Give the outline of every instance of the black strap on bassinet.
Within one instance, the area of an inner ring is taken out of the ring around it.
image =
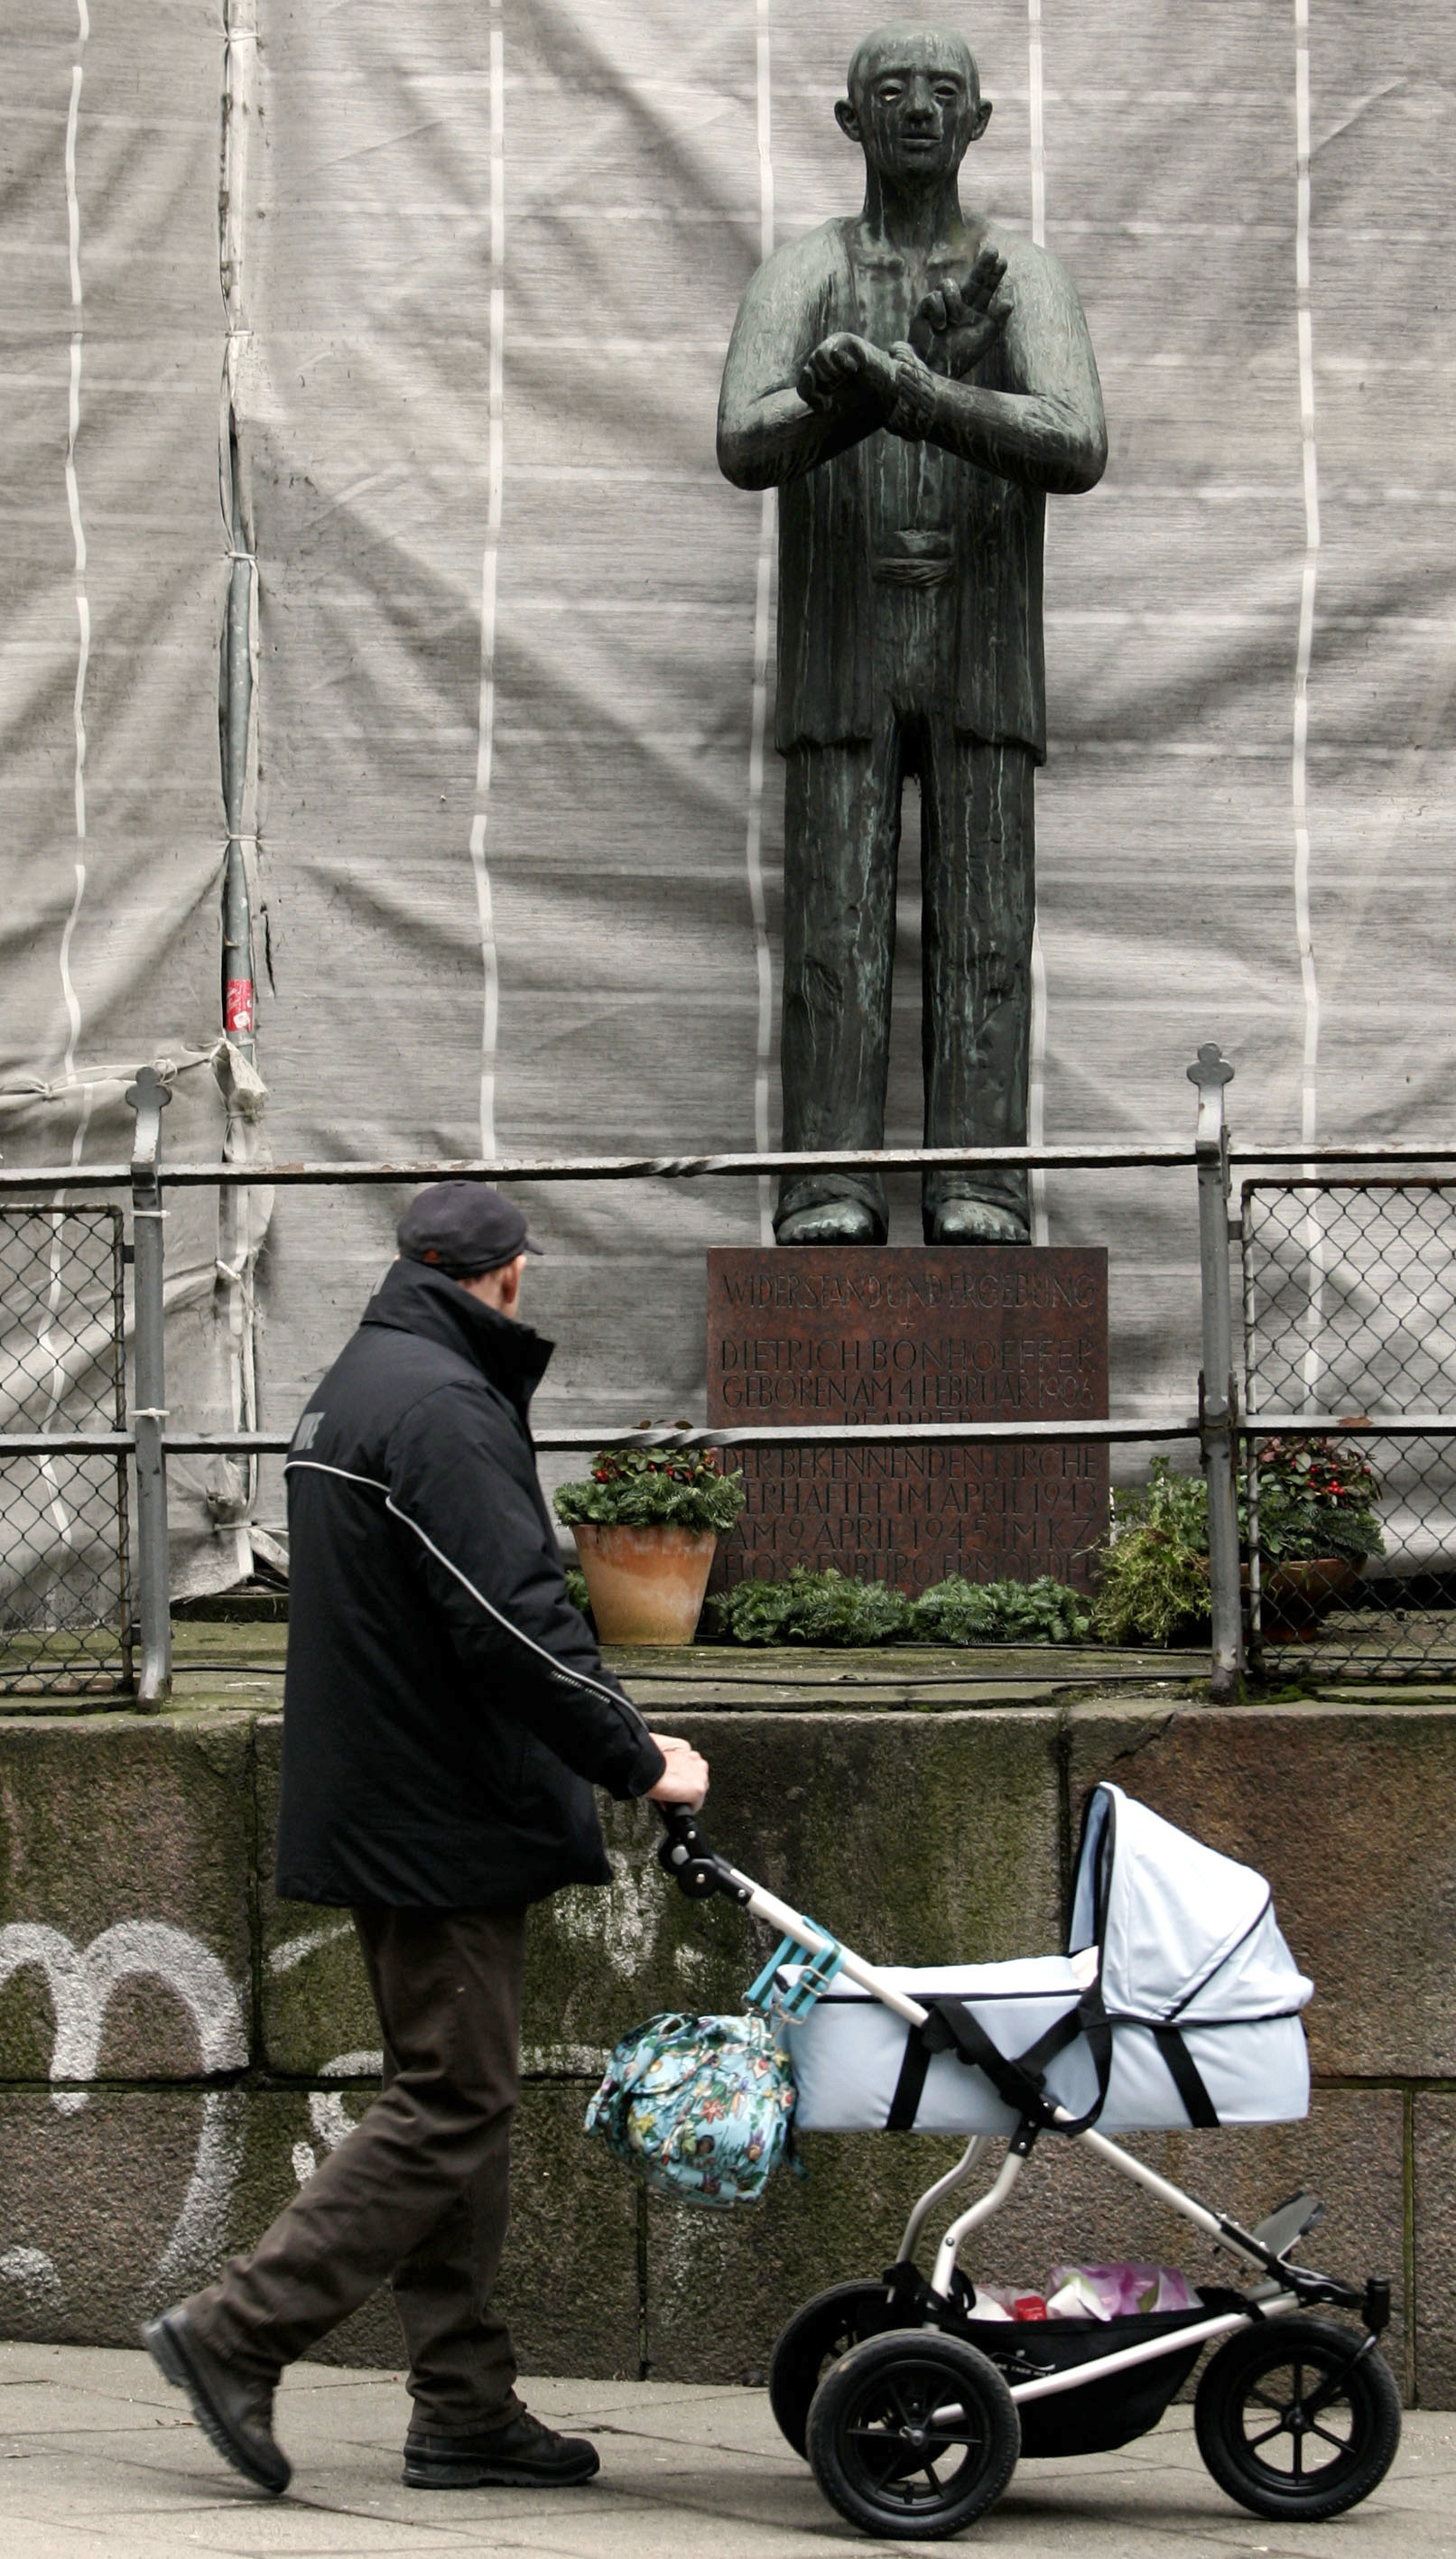
[[[926,2024],[909,2028],[903,2062],[887,2119],[887,2131],[913,2131],[932,2056],[939,2051],[953,2050],[962,2064],[979,2069],[1012,2112],[1043,2127],[1052,2127],[1058,2109],[1045,2093],[1045,2071],[1057,2054],[1079,2039],[1087,2039],[1096,2076],[1095,2102],[1082,2118],[1055,2125],[1065,2135],[1087,2130],[1098,2117],[1106,2098],[1112,2058],[1111,2032],[1096,1985],[1018,2057],[1007,2056],[999,2050],[964,2002],[948,1995],[925,1997]]]
[[[1003,2055],[963,2002],[946,1995],[925,1999],[929,2015],[925,2026],[909,2028],[904,2057],[885,2126],[890,2131],[913,2131],[933,2054],[953,2049],[962,2064],[980,2069],[1011,2111],[1044,2127],[1052,2127],[1056,2108],[1045,2092],[1045,2071],[1057,2054],[1082,2037],[1087,2039],[1096,2075],[1096,2098],[1084,2117],[1055,2126],[1064,2136],[1087,2130],[1095,2122],[1106,2100],[1112,2057],[1112,2032],[1096,1986],[1018,2057]],[[1181,2032],[1170,2024],[1151,2029],[1193,2129],[1218,2129],[1220,2118]]]
[[[1178,2028],[1170,2025],[1159,2025],[1152,2028],[1155,2041],[1173,2079],[1191,2125],[1198,2129],[1218,2128],[1220,2120],[1202,2076]]]

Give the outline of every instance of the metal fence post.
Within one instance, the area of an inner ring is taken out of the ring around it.
[[[143,1068],[124,1098],[137,1116],[130,1169],[134,1247],[133,1404],[138,1527],[138,1606],[142,1654],[137,1696],[141,1704],[162,1704],[170,1694],[172,1670],[168,1510],[163,1434],[166,1416],[164,1329],[164,1231],[160,1184],[161,1113],[172,1097],[150,1066]]]
[[[1203,1367],[1200,1382],[1201,1448],[1208,1498],[1212,1632],[1211,1699],[1226,1704],[1237,1696],[1244,1662],[1236,1482],[1237,1388],[1235,1383],[1230,1271],[1230,1176],[1224,1091],[1235,1073],[1215,1042],[1203,1045],[1187,1074],[1198,1090],[1199,1106],[1195,1141],[1199,1188]]]

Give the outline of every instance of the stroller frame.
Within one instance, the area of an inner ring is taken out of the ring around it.
[[[1056,2395],[1233,2333],[1257,2315],[1264,2319],[1317,2302],[1365,2311],[1368,2295],[1310,2270],[1291,2268],[1257,2238],[1205,2206],[1105,2137],[1091,2129],[1070,2136],[1131,2182],[1138,2183],[1209,2236],[1260,2268],[1269,2278],[1248,2295],[1249,2310],[1218,2314],[1160,2337],[1110,2351],[1067,2370],[1010,2386],[1015,2403]],[[961,2240],[1001,2211],[1021,2174],[1041,2127],[1024,2124],[1009,2139],[1006,2158],[992,2185],[944,2233],[926,2290],[932,2301],[948,2303]],[[896,2272],[913,2273],[919,2239],[934,2207],[965,2180],[994,2135],[973,2134],[957,2164],[917,2198],[901,2242]],[[1377,2333],[1388,2319],[1388,2285],[1383,2303],[1371,2303],[1376,2318],[1365,2323]],[[907,2023],[921,2022],[909,2015],[916,2003],[906,2003]]]
[[[1292,2261],[1291,2252],[1322,2209],[1313,2194],[1293,2196],[1253,2230],[1205,2204],[1096,2130],[1048,2100],[1037,2116],[1025,2115],[1010,2136],[1002,2164],[990,2187],[951,2221],[940,2241],[932,2274],[924,2278],[915,2254],[934,2208],[961,2186],[998,2134],[973,2133],[955,2164],[919,2195],[905,2227],[896,2263],[883,2278],[889,2296],[902,2295],[913,2326],[955,2332],[960,2322],[952,2291],[961,2245],[1005,2206],[1041,2134],[1062,2131],[1117,2175],[1147,2191],[1261,2278],[1245,2290],[1223,2293],[1223,2308],[1153,2337],[1109,2349],[1060,2369],[1010,2381],[1010,2399],[1021,2405],[1073,2392],[1172,2354],[1182,2355],[1266,2321],[1321,2305],[1358,2314],[1367,2333],[1350,2339],[1350,2368],[1370,2354],[1390,2317],[1390,2282],[1375,2277],[1358,2286]],[[929,2013],[894,1981],[710,1849],[694,1816],[681,1807],[660,1807],[667,1834],[657,1854],[665,1871],[689,1898],[728,1897],[806,1956],[817,1988],[838,1972],[913,2026],[925,2026]],[[1095,1980],[1096,1950],[1072,1960],[1088,1967],[1084,1988]],[[1019,2342],[1030,2342],[1038,2329],[1021,2324],[1015,2332]],[[1236,2496],[1243,2491],[1225,2478],[1221,2483]],[[796,2002],[784,2003],[791,2025]]]

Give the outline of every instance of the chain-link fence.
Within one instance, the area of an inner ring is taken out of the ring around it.
[[[127,1467],[125,1453],[57,1451],[0,1455],[0,1692],[102,1693],[131,1687]],[[125,1429],[122,1212],[117,1207],[0,1207],[0,1417],[5,1430],[50,1434]]]
[[[1249,1437],[1243,1488],[1254,1661],[1270,1672],[1283,1662],[1320,1676],[1448,1677],[1456,1667],[1456,1440],[1417,1430],[1356,1432],[1351,1425],[1406,1414],[1428,1421],[1456,1414],[1456,1182],[1436,1179],[1346,1177],[1243,1184],[1241,1221],[1245,1333],[1245,1419],[1252,1426],[1261,1411],[1331,1419],[1321,1437]]]

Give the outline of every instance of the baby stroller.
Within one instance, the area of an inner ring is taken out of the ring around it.
[[[1254,2514],[1283,2522],[1332,2518],[1368,2496],[1391,2465],[1401,2432],[1398,2392],[1377,2343],[1391,2312],[1387,2279],[1355,2286],[1296,2262],[1293,2252],[1322,2209],[1315,2195],[1298,2193],[1252,2229],[1198,2201],[1115,2144],[1108,2132],[1295,2121],[1308,2113],[1309,2071],[1300,2012],[1313,1990],[1292,1963],[1262,1878],[1193,1841],[1107,1783],[1089,1798],[1077,1864],[1068,1955],[936,1971],[874,1968],[713,1852],[695,1816],[668,1808],[660,1862],[690,1898],[723,1893],[782,1932],[782,1943],[748,1998],[767,2011],[792,2060],[801,2130],[956,2132],[964,2153],[914,2204],[896,2260],[880,2281],[843,2282],[799,2309],[781,2333],[771,2362],[770,2399],[780,2428],[843,2517],[882,2538],[935,2539],[957,2533],[997,2502],[1019,2458],[1112,2451],[1154,2427],[1210,2342],[1223,2340],[1198,2382],[1194,2420],[1202,2459],[1221,2487]],[[1212,2238],[1253,2281],[1198,2290],[1193,2308],[1026,2322],[977,2316],[975,2289],[957,2262],[965,2240],[1001,2208],[1045,2137],[1072,2139]],[[1007,2145],[995,2182],[945,2230],[928,2275],[916,2259],[928,2220],[998,2135]],[[1312,2314],[1321,2309],[1354,2314],[1359,2325]]]

